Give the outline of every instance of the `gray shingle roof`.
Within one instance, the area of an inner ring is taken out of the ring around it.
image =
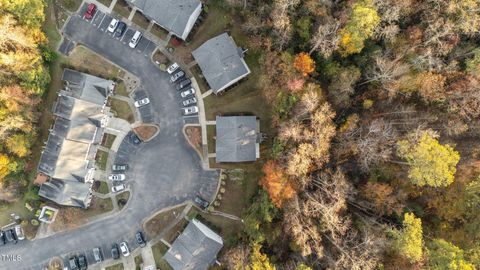
[[[187,226],[174,242],[163,258],[167,261],[174,270],[205,270],[215,262],[217,254],[223,246],[223,241],[221,237],[206,226],[197,220],[193,219]]]
[[[104,105],[107,95],[108,97],[109,89],[113,85],[113,81],[105,79],[73,70],[69,69],[64,69],[64,72],[62,78],[65,84],[65,91],[62,92],[68,92],[68,95],[82,100],[87,101],[94,103],[98,105]]]
[[[257,120],[255,116],[216,116],[216,162],[236,162],[255,161],[259,156],[259,129],[257,124]]]
[[[103,133],[102,122],[106,117],[104,112],[107,96],[114,82],[72,70],[65,69],[63,75],[66,89],[60,92],[54,108],[55,122],[51,130],[39,163],[38,170],[50,176],[51,180],[41,185],[39,195],[62,205],[82,207],[87,207],[89,203],[91,182],[94,168],[94,158]]]
[[[174,33],[178,37],[185,40],[190,32],[201,11],[202,3],[198,0],[126,0],[129,4],[136,7],[147,17],[153,20],[158,24],[170,32]]]
[[[250,70],[243,58],[243,54],[241,48],[237,47],[234,41],[226,32],[207,41],[195,50],[192,53],[192,54],[202,71],[205,78],[215,94],[223,90],[249,74]]]
[[[60,205],[73,206],[85,208],[88,204],[90,200],[90,195],[91,191],[89,186],[79,182],[75,181],[68,181],[57,179],[51,179],[51,180],[41,185],[39,192],[39,195],[43,197],[53,201]]]

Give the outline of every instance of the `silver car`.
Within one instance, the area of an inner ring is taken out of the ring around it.
[[[143,99],[135,101],[134,104],[134,106],[138,108],[146,105],[150,103],[150,102],[149,98],[143,98]]]
[[[191,97],[193,98],[190,98],[186,100],[185,100],[182,102],[183,106],[187,106],[192,105],[196,103],[197,103],[197,99],[195,97]]]
[[[194,88],[191,88],[187,90],[181,92],[181,97],[184,98],[191,96],[195,94],[195,92]]]
[[[172,75],[171,74],[170,80],[172,83],[185,76],[185,73],[181,70],[178,71]]]

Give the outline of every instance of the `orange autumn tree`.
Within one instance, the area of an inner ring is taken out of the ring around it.
[[[264,176],[261,181],[261,185],[267,192],[271,200],[276,207],[280,208],[285,200],[292,198],[296,192],[291,183],[285,174],[282,168],[273,161],[269,160],[263,167]]]
[[[294,66],[298,71],[302,73],[303,76],[307,76],[313,72],[315,67],[315,63],[313,59],[311,58],[309,54],[308,54],[304,52],[297,54],[294,60]]]

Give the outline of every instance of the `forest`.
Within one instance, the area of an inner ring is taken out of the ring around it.
[[[41,28],[44,18],[44,1],[38,0],[0,0],[0,131],[0,189],[10,187],[26,186],[28,182],[26,174],[26,167],[31,166],[28,162],[31,156],[31,148],[36,139],[38,130],[36,124],[38,120],[41,98],[50,80],[49,70],[46,64],[54,59],[55,54],[46,47],[48,42]]]
[[[480,2],[476,0],[348,0],[344,1],[322,0],[228,0],[226,5],[242,17],[242,29],[248,36],[249,49],[259,52],[262,75],[259,85],[274,115],[272,124],[277,132],[263,168],[264,177],[258,181],[262,187],[244,216],[245,230],[240,237],[224,254],[222,260],[229,269],[480,269],[480,167],[479,159],[480,75],[480,49],[479,45]]]

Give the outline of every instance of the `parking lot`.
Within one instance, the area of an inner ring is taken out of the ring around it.
[[[136,30],[128,26],[126,30],[120,37],[113,37],[113,34],[107,31],[108,26],[114,17],[99,10],[96,10],[94,15],[92,19],[86,19],[83,15],[87,9],[87,3],[84,3],[79,12],[74,16],[82,17],[82,19],[90,23],[95,30],[105,33],[109,37],[113,39],[117,40],[123,44],[128,47],[128,43],[134,34]],[[157,45],[145,37],[142,37],[136,48],[131,50],[145,57],[150,57],[154,51]],[[119,17],[114,19],[120,19]]]

